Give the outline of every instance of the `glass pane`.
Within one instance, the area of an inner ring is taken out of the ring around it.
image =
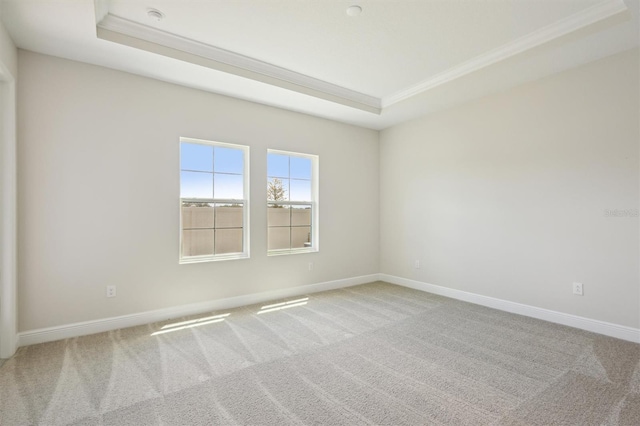
[[[310,204],[305,206],[292,206],[291,213],[291,226],[311,226],[311,208]]]
[[[213,198],[213,174],[209,173],[190,172],[182,171],[180,175],[181,183],[181,187],[180,194],[181,198]]]
[[[242,205],[216,204],[215,221],[215,228],[243,228],[243,209]]]
[[[311,201],[311,181],[305,180],[299,180],[291,179],[290,186],[290,201]]]
[[[311,227],[292,227],[291,230],[291,248],[298,248],[311,247]]]
[[[291,228],[287,227],[268,227],[268,250],[286,249],[290,249],[290,232]]]
[[[289,179],[269,178],[267,186],[267,201],[285,201],[289,200]]]
[[[181,143],[181,170],[189,170],[213,172],[213,146],[188,143]]]
[[[268,162],[268,166],[267,175],[270,177],[278,177],[289,178],[289,156],[285,155],[269,153],[267,158]]]
[[[214,147],[214,171],[218,173],[228,173],[243,174],[244,163],[243,158],[244,154],[241,149]]]
[[[287,206],[279,206],[271,204],[268,207],[268,227],[277,226],[290,226],[290,211],[291,209]]]
[[[214,173],[214,197],[217,199],[236,199],[240,200],[243,199],[243,175],[231,175]]]
[[[183,229],[196,228],[214,228],[214,211],[213,204],[205,203],[198,203],[182,202],[182,225]]]
[[[242,229],[215,229],[215,254],[236,253],[241,253],[243,250],[243,233]]]
[[[312,164],[311,159],[292,156],[290,158],[290,178],[297,178],[311,180],[312,174]]]
[[[214,251],[214,229],[206,229],[204,230],[184,230],[182,234],[182,256],[190,256],[213,255]]]

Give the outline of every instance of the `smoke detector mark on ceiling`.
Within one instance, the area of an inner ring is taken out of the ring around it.
[[[416,73],[396,78],[394,74],[384,73],[359,86],[359,90],[352,89],[357,78],[348,73],[338,81],[331,77],[331,67],[307,68],[319,76],[311,76],[300,71],[308,69],[301,66],[299,71],[276,64],[252,56],[257,50],[234,51],[234,47],[243,47],[243,42],[233,46],[234,37],[226,40],[230,45],[219,46],[207,43],[201,36],[208,34],[206,19],[199,20],[192,16],[193,21],[200,24],[201,32],[191,31],[190,20],[174,9],[165,9],[167,14],[172,16],[171,22],[164,23],[165,13],[153,8],[124,7],[125,2],[114,0],[97,0],[97,5],[107,1],[116,11],[108,9],[104,13],[96,14],[97,38],[168,57],[181,63],[185,62],[256,82],[316,99],[303,99],[303,101],[327,103],[327,108],[333,108],[333,104],[349,109],[335,109],[341,118],[351,113],[365,121],[389,123],[398,117],[422,113],[431,101],[438,93],[427,95],[430,90],[444,85],[539,46],[620,14],[620,19],[606,22],[601,39],[615,29],[620,35],[613,37],[616,42],[604,43],[602,48],[588,49],[590,57],[595,58],[617,46],[628,45],[625,33],[616,29],[623,13],[630,14],[625,0],[567,0],[578,4],[584,1],[586,6],[576,7],[569,13],[560,9],[541,15],[540,19],[527,21],[532,27],[510,38],[500,39],[500,43],[483,45],[476,56],[462,55],[444,63],[442,69],[426,66],[423,74]],[[239,97],[259,102],[265,96],[272,102],[268,89],[264,89],[265,95],[255,96],[255,86],[242,87],[239,81],[236,91]],[[364,11],[358,0],[351,0],[342,6],[348,19],[357,19]],[[553,66],[544,64],[554,61],[541,60],[535,69],[536,78],[553,71]],[[205,82],[205,77],[200,77],[200,86],[227,94],[222,84]],[[372,25],[385,17],[376,10],[373,17],[368,9],[366,20]],[[173,82],[174,76],[168,72],[153,69],[147,73],[155,76],[158,72]],[[578,54],[567,56],[566,65],[577,66]],[[332,21],[332,25],[348,34],[354,29],[351,25],[341,26]],[[525,64],[521,61],[517,63],[505,62],[503,68],[515,69]],[[334,20],[333,13],[340,10],[327,5],[327,19]],[[560,47],[550,44],[545,53],[550,55]],[[181,80],[190,86],[192,77],[188,73]],[[228,14],[243,12],[229,6]],[[288,104],[289,100],[274,102],[279,105]],[[519,4],[518,0],[508,0],[504,3]],[[302,107],[315,110],[317,104]],[[294,63],[304,64],[303,56]],[[637,13],[635,21],[628,25],[637,27]],[[567,52],[577,49],[561,46]],[[506,84],[495,82],[495,88]],[[236,4],[235,0],[229,0],[228,5]],[[399,61],[389,61],[390,67]],[[409,2],[417,6],[423,2]],[[295,3],[296,0],[281,0],[287,2]],[[146,11],[148,16],[138,17]],[[415,99],[410,104],[404,100]],[[386,82],[393,79],[393,85]],[[395,40],[396,45],[403,40]],[[496,18],[498,24],[503,21]]]
[[[351,17],[354,17],[360,15],[362,11],[362,9],[360,6],[356,5],[352,5],[346,9],[346,14]]]
[[[147,10],[147,15],[151,20],[159,22],[163,20],[164,18],[164,14],[160,11],[156,9],[151,8]]]

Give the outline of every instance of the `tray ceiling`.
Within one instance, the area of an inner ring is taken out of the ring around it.
[[[52,1],[4,0],[2,10],[2,19],[18,47],[126,71],[180,84],[372,128],[380,129],[412,118],[638,46],[638,2],[618,0],[454,0],[396,1],[374,0],[347,1],[291,0],[212,0],[208,1],[146,0],[116,1],[64,0]],[[354,3],[362,7],[360,16],[347,16],[346,8]],[[159,21],[149,18],[149,9],[159,10],[165,17]]]

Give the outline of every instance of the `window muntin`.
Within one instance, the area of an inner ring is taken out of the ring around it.
[[[180,138],[180,262],[185,263],[249,257],[248,236],[248,218],[249,214],[248,197],[248,147],[244,146],[185,138]]]
[[[312,155],[286,152],[282,151],[269,150],[267,158],[267,201],[268,255],[318,251],[318,190],[317,186],[318,156]]]

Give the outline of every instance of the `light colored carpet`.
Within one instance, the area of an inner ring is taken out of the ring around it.
[[[317,294],[266,309],[254,306],[22,348],[0,368],[0,425],[64,424],[87,425],[275,425],[298,424],[331,425],[640,425],[640,345],[379,282]]]

